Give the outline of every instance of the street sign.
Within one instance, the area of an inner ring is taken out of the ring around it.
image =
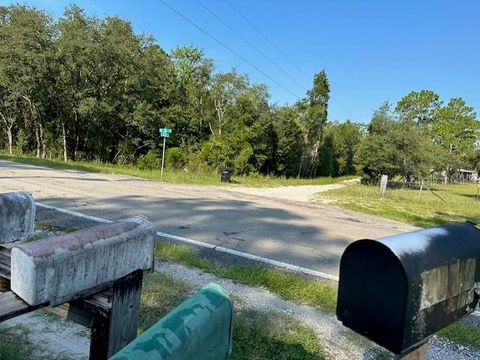
[[[164,137],[168,137],[172,134],[172,130],[171,128],[163,127],[165,128],[160,128],[159,131],[161,136]]]
[[[165,157],[166,139],[167,138],[172,134],[172,129],[167,127],[165,127],[159,129],[160,134],[163,138],[162,158],[161,171],[161,179],[163,178],[164,164]]]

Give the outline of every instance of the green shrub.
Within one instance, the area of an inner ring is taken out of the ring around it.
[[[180,147],[173,147],[167,149],[165,155],[165,161],[166,167],[170,168],[179,169],[185,167],[186,163],[186,157],[183,151]]]
[[[137,161],[137,167],[141,170],[151,170],[158,169],[160,165],[159,161],[157,158],[156,154],[151,150],[146,154],[141,156]]]

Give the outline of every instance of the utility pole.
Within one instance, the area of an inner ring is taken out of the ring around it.
[[[166,138],[170,136],[172,132],[172,129],[170,128],[165,127],[159,129],[160,134],[163,138],[162,160],[161,167],[161,179],[163,179],[164,165],[165,154],[166,142]]]

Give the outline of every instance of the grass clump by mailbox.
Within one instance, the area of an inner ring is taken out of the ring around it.
[[[475,347],[475,348],[480,349],[480,328],[466,325],[461,322],[457,322],[445,328],[437,334],[441,336],[449,339],[453,341],[458,342]]]
[[[178,281],[167,275],[159,273],[154,273],[144,276],[143,288],[141,296],[141,304],[139,318],[139,333],[142,333],[158,321],[182,302],[193,293],[193,289],[185,283]]]
[[[273,268],[267,267],[247,265],[238,265],[226,266],[218,265],[204,258],[187,246],[161,242],[156,247],[156,257],[162,260],[181,263],[188,266],[197,268],[220,277],[227,278],[239,283],[257,287],[263,287],[278,295],[284,299],[310,305],[321,309],[330,313],[334,312],[336,307],[337,289],[333,287]]]
[[[77,170],[100,173],[134,176],[151,180],[173,183],[208,185],[236,185],[254,187],[265,187],[295,185],[320,185],[331,184],[358,177],[354,176],[347,176],[335,178],[327,177],[321,177],[313,179],[303,179],[265,176],[257,174],[253,174],[248,176],[234,176],[231,183],[220,183],[220,175],[215,172],[190,172],[182,170],[168,169],[164,173],[162,179],[160,169],[149,170],[130,165],[120,165],[105,163],[81,161],[69,161],[41,159],[32,156],[20,155],[8,155],[4,153],[0,153],[0,159],[31,165],[47,167],[57,169]]]
[[[233,345],[231,360],[256,360],[265,359],[320,360],[328,358],[322,348],[320,347],[318,338],[312,329],[303,325],[298,321],[279,313],[270,313],[268,314],[250,310],[243,310],[238,312],[234,322]]]
[[[420,190],[406,189],[387,189],[385,196],[382,200],[378,186],[354,185],[317,194],[317,200],[352,210],[385,217],[423,227],[427,227],[441,225],[449,222],[470,220],[480,222],[480,198],[477,197],[479,190],[478,186],[474,184],[438,185],[431,189],[434,191],[424,189],[420,195]]]

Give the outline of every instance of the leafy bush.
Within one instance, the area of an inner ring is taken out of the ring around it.
[[[166,167],[177,169],[179,169],[183,168],[186,164],[187,163],[186,159],[186,155],[182,149],[183,148],[177,147],[167,148],[165,155],[165,161]]]
[[[160,165],[159,161],[157,158],[156,154],[151,150],[146,154],[141,156],[137,161],[137,167],[141,170],[151,170],[158,169]]]

